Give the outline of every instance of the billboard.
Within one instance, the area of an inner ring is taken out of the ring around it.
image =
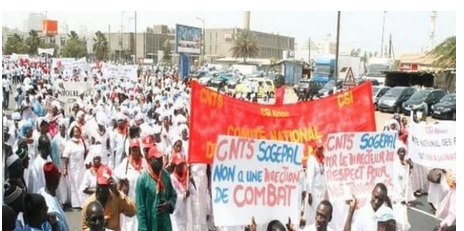
[[[58,31],[57,21],[55,20],[43,20],[42,23],[42,30],[45,35],[49,36],[53,36],[57,35]]]
[[[202,30],[201,28],[192,27],[183,25],[176,24],[176,53],[196,54],[200,54],[201,52]]]

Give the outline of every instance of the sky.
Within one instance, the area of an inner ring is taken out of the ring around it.
[[[252,11],[250,26],[252,30],[295,37],[298,46],[306,46],[309,37],[314,41],[321,41],[330,33],[335,40],[337,23],[337,11],[298,12]],[[422,49],[428,45],[430,26],[430,17],[431,11],[390,11],[385,14],[384,44],[388,45],[389,35],[392,35],[394,54],[415,53],[420,53]],[[382,36],[382,30],[384,11],[364,11],[360,12],[348,11],[342,11],[340,21],[340,51],[348,51],[359,48],[363,51],[380,52]],[[153,12],[137,11],[137,31],[141,32],[149,26],[163,24],[174,27],[176,23],[191,26],[202,27],[202,22],[197,17],[205,20],[205,28],[242,28],[244,11],[233,11],[219,12],[215,11],[203,12]],[[84,26],[90,31],[96,31],[101,30],[106,32],[110,26],[112,32],[120,31],[122,23],[125,31],[134,31],[134,11],[126,12],[119,11],[81,12],[47,11],[47,19],[58,20],[58,24],[65,23],[69,26],[69,30],[80,31],[80,27]],[[438,44],[448,37],[456,34],[456,11],[437,11],[435,44]],[[4,12],[2,14],[2,25],[11,28],[23,29],[23,21],[27,19],[30,12]]]

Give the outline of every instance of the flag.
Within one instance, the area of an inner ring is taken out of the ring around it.
[[[275,105],[280,106],[284,104],[283,102],[284,102],[285,89],[285,85],[282,86],[276,90],[275,99]]]

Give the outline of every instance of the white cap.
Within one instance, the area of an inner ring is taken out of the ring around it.
[[[15,120],[19,121],[20,119],[21,121],[21,114],[18,112],[14,112],[12,115],[12,119]]]
[[[18,160],[20,160],[20,158],[17,154],[13,154],[9,156],[6,161],[6,166],[9,167],[15,162]]]
[[[161,126],[159,125],[153,125],[153,134],[160,134],[161,132]]]

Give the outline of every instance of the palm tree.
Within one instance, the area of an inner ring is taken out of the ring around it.
[[[258,56],[259,52],[259,47],[256,40],[255,36],[253,32],[249,30],[242,30],[238,35],[234,43],[234,46],[229,50],[232,52],[232,56],[235,58],[243,58],[243,62],[246,63],[246,59],[249,58],[253,58]]]
[[[12,37],[8,37],[6,42],[3,48],[4,53],[9,55],[13,53],[23,54],[28,52],[28,49],[22,37],[15,33]]]
[[[75,31],[71,31],[70,34],[68,34],[69,39],[72,40],[78,40],[79,39],[78,35]]]
[[[94,42],[93,48],[93,52],[94,52],[97,59],[100,60],[104,60],[108,59],[109,47],[108,41],[107,40],[105,36],[101,31],[97,31],[95,35],[96,35],[96,38],[93,38]]]
[[[428,54],[435,58],[435,60],[433,64],[438,67],[445,68],[456,68],[456,36],[453,36],[448,38],[443,42],[436,47],[431,51]]]
[[[42,43],[42,41],[39,36],[37,32],[38,31],[31,30],[27,39],[27,43],[29,50],[29,54],[36,54],[38,53],[38,49]]]

